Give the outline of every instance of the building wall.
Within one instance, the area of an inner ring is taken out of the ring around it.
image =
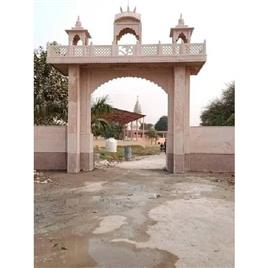
[[[189,166],[191,171],[234,172],[234,127],[190,127],[190,154],[186,155],[186,161],[189,161]],[[34,163],[35,169],[46,170],[66,170],[67,164],[67,156],[66,152],[67,144],[67,128],[64,126],[34,126]]]

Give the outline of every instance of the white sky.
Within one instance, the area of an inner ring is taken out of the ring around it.
[[[203,1],[189,0],[184,1],[174,0],[157,1],[153,0],[129,0],[131,10],[135,6],[142,17],[143,43],[158,43],[159,39],[163,43],[171,43],[169,36],[170,28],[177,24],[181,12],[186,24],[195,27],[191,42],[202,42],[206,38],[208,60],[197,76],[191,76],[190,125],[200,125],[200,114],[203,108],[213,99],[220,96],[222,90],[228,82],[235,79],[234,75],[235,69],[233,61],[235,57],[235,50],[233,46],[233,40],[235,40],[235,30],[233,26],[235,22],[235,12],[232,6],[233,1],[228,0],[222,1],[201,0]],[[62,44],[67,44],[68,40],[67,35],[64,30],[74,26],[77,17],[79,14],[83,26],[89,30],[94,44],[111,44],[113,37],[113,25],[114,15],[119,12],[120,5],[125,10],[127,6],[127,0],[48,0],[35,0],[34,5],[34,47],[45,46],[48,41],[56,41]],[[94,93],[93,97],[105,95],[109,95],[110,101],[115,107],[129,110],[133,110],[137,95],[139,95],[143,113],[147,115],[146,122],[155,123],[161,115],[167,115],[167,97],[162,89],[147,81],[136,79],[127,78],[114,80],[102,86]]]

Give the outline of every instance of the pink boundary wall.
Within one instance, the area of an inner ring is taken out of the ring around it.
[[[192,171],[215,172],[234,172],[235,165],[234,164],[235,159],[234,134],[234,127],[190,127],[190,153],[185,155],[188,170]],[[67,170],[67,128],[60,126],[34,126],[34,167],[38,170]]]
[[[35,126],[34,129],[34,168],[38,170],[67,170],[67,128],[63,126]]]

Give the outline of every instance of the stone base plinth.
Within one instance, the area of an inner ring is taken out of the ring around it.
[[[70,173],[79,173],[80,171],[80,154],[78,153],[68,153],[67,162],[67,172]]]
[[[184,155],[168,154],[167,155],[167,170],[172,173],[184,173],[185,169],[184,164],[184,160],[185,156]]]
[[[191,171],[210,172],[234,172],[235,170],[235,155],[233,154],[215,154],[197,153],[193,153],[189,155],[190,159],[190,169]]]
[[[34,155],[34,169],[37,170],[66,170],[67,168],[67,153],[63,152],[35,152]]]
[[[179,155],[167,154],[167,170],[172,173],[183,173],[188,171],[209,172],[234,172],[235,170],[234,158],[234,154],[222,154],[190,153],[192,154]]]
[[[80,165],[81,171],[90,171],[94,169],[93,153],[81,153],[80,156]]]

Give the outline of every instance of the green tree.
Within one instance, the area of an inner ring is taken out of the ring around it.
[[[200,117],[201,119],[201,125],[204,126],[234,126],[235,124],[235,82],[233,81],[226,85],[226,89],[224,89],[222,95],[220,99],[217,99],[211,102],[202,113]]]
[[[147,135],[151,141],[151,145],[154,140],[156,143],[157,136],[158,138],[157,132],[154,128],[151,128],[147,133]]]
[[[149,130],[154,127],[154,125],[150,123],[144,123],[144,130]],[[143,123],[141,123],[139,129],[142,130],[143,128]]]
[[[118,140],[124,139],[123,138],[123,126],[121,124],[114,122],[110,123],[109,122],[103,131],[102,136],[106,138],[114,138]]]
[[[168,129],[168,117],[166,116],[162,116],[157,122],[155,125],[155,129],[158,131],[167,131]]]
[[[105,132],[107,129],[109,125],[108,121],[105,118],[104,120],[104,115],[111,112],[112,110],[112,106],[107,103],[108,96],[106,96],[96,100],[96,102],[92,105],[91,110],[91,126],[92,132],[95,137],[102,136],[104,136]]]
[[[66,124],[67,120],[68,110],[68,79],[64,76],[51,65],[46,63],[47,53],[42,47],[37,48],[39,49],[34,50],[34,125],[49,125]]]

